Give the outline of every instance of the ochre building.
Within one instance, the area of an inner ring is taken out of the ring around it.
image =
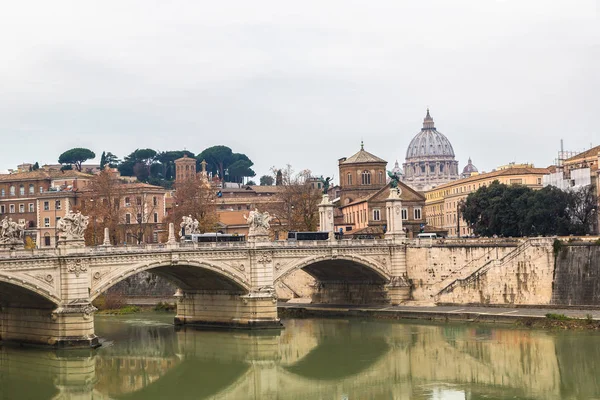
[[[518,166],[509,164],[501,169],[488,173],[474,174],[468,178],[462,179],[439,186],[425,193],[426,200],[425,205],[425,216],[429,230],[436,231],[445,231],[449,237],[468,236],[473,233],[460,214],[459,208],[462,202],[466,201],[467,196],[482,186],[486,186],[497,180],[501,183],[509,185],[524,185],[536,189],[542,189],[542,177],[550,171],[546,168],[535,168],[531,166]]]

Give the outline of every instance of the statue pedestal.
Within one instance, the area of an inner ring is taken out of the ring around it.
[[[265,244],[269,244],[271,241],[268,233],[266,231],[264,232],[253,232],[249,233],[247,242],[259,246]]]
[[[322,202],[318,205],[319,211],[319,231],[329,233],[329,240],[335,240],[334,212],[334,206],[329,199],[329,197],[327,194],[323,194]]]
[[[385,234],[385,238],[394,241],[406,239],[406,234],[403,229],[402,217],[401,213],[402,209],[402,202],[400,197],[401,191],[399,188],[390,188],[390,193],[388,199],[386,199],[386,208],[387,230]]]
[[[57,243],[57,248],[61,255],[66,254],[79,252],[85,248],[85,239],[72,239],[61,237]]]
[[[0,250],[15,250],[18,248],[24,248],[24,243],[20,241],[19,242],[5,243],[0,243]]]

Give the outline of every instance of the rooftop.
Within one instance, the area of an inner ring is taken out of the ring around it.
[[[388,162],[364,150],[364,144],[361,140],[361,147],[360,151],[345,160],[341,162],[342,165],[362,163],[370,163],[374,162],[379,163],[386,163]]]

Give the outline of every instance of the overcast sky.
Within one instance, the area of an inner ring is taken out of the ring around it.
[[[268,172],[270,166],[291,163],[296,170],[307,168],[320,175],[338,176],[336,159],[356,153],[364,139],[365,149],[387,160],[389,170],[396,159],[403,163],[408,143],[421,127],[428,106],[438,129],[450,139],[462,169],[470,155],[480,171],[513,161],[545,166],[553,162],[563,137],[566,150],[581,150],[600,143],[600,7],[595,0],[351,1],[126,1],[54,1],[6,1],[0,11],[0,131],[2,135],[0,169],[14,168],[20,162],[55,163],[61,152],[72,147],[89,147],[99,156],[104,149],[122,157],[139,147],[166,150],[187,149],[196,153],[211,145],[224,144],[254,160],[257,177]]]

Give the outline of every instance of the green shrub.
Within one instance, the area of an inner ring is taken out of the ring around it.
[[[176,310],[176,305],[174,304],[170,304],[166,302],[160,302],[154,307],[154,311],[161,312],[172,312]]]
[[[572,319],[563,314],[560,314],[548,313],[545,315],[547,319],[562,321],[570,320]]]

